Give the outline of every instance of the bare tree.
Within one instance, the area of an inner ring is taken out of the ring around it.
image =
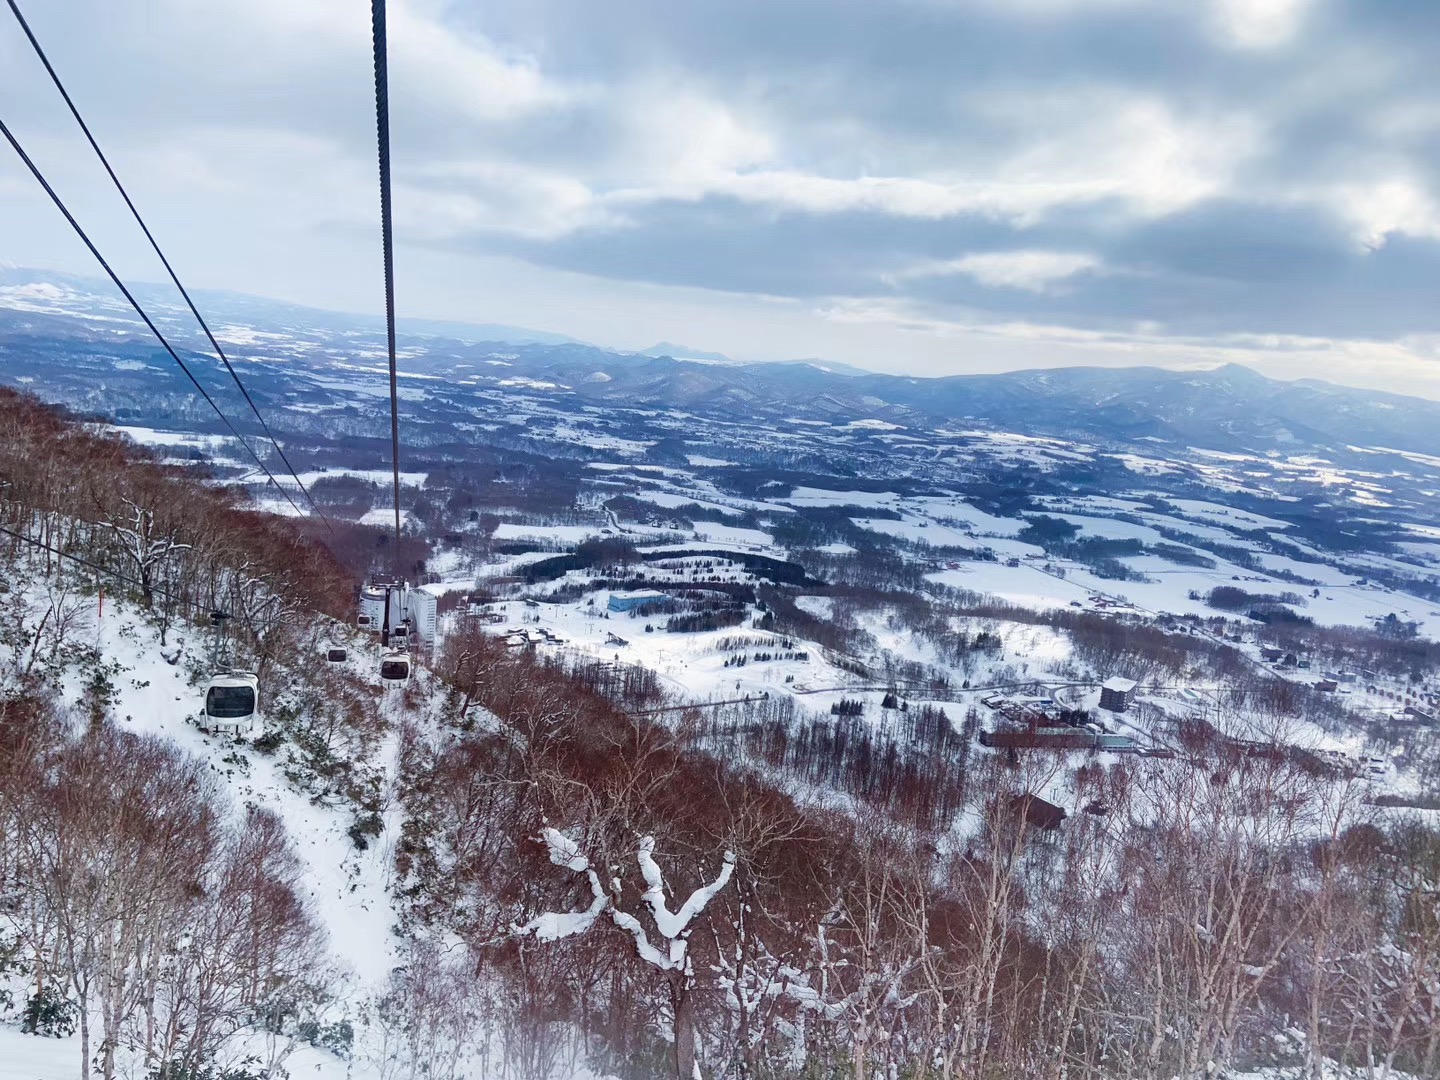
[[[725,852],[720,872],[713,881],[697,888],[673,913],[668,907],[665,879],[655,857],[655,838],[647,835],[640,838],[634,854],[645,886],[640,898],[658,941],[653,941],[642,919],[620,907],[622,892],[619,878],[613,878],[608,889],[577,845],[557,830],[546,826],[538,840],[546,846],[552,863],[587,877],[592,898],[590,905],[580,912],[544,913],[515,928],[516,934],[529,935],[546,942],[583,934],[605,915],[632,939],[637,957],[660,973],[669,989],[672,1014],[675,1077],[679,1080],[699,1077],[695,1043],[696,1028],[693,993],[695,973],[688,943],[695,923],[710,902],[728,883],[736,866],[733,852]]]
[[[147,609],[153,606],[156,579],[165,564],[179,553],[189,549],[190,545],[179,540],[180,522],[178,517],[160,514],[159,505],[165,494],[156,489],[146,505],[124,496],[119,499],[123,507],[103,521],[113,536],[115,549],[138,579],[142,602]]]
[[[123,1028],[141,1001],[144,983],[136,959],[159,947],[160,936],[183,907],[214,836],[214,791],[208,774],[164,742],[124,735],[105,725],[91,730],[63,750],[52,780],[22,825],[32,884],[55,925],[55,936],[66,979],[75,993],[80,1012],[83,1076],[89,1064],[91,1043],[90,1011],[97,1004],[102,1022],[101,1071],[106,1080],[112,1078]]]

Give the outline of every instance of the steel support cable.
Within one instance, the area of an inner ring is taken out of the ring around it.
[[[105,574],[134,588],[143,590],[144,586],[142,582],[119,571],[66,551],[3,525],[0,525],[0,533],[36,547],[50,552],[58,557],[99,573]],[[179,597],[168,591],[152,584],[149,592],[166,600],[193,608],[202,607],[197,602]]]
[[[308,490],[301,480],[208,324],[200,312],[129,195],[29,25],[15,0],[6,0],[32,47],[124,202],[216,353],[254,414],[262,429],[306,499],[314,513],[318,515],[333,535],[333,526],[315,503]]]
[[[381,216],[390,394],[395,546],[394,556],[396,580],[401,579],[401,522],[398,405],[392,226],[386,18],[386,0],[372,0],[372,25]]]
[[[208,404],[299,516],[304,514],[252,447],[243,437],[205,389],[107,261],[3,120],[0,117],[0,131],[88,249],[145,324]]]

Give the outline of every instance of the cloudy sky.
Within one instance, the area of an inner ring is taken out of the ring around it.
[[[1440,2],[1416,0],[390,0],[399,303],[403,314],[530,325],[628,349],[667,339],[750,359],[822,356],[885,371],[938,374],[1080,364],[1203,366],[1234,359],[1281,378],[1311,375],[1440,398]],[[31,23],[187,281],[346,310],[380,311],[368,3],[355,0],[25,0]],[[0,112],[128,276],[160,279],[8,13],[0,8]],[[93,273],[87,256],[5,149],[0,156],[0,260]]]

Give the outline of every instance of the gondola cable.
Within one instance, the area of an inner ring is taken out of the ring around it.
[[[305,515],[263,461],[213,399],[107,261],[1,117],[0,131],[88,249],[145,324],[208,404],[298,515]]]
[[[391,422],[395,549],[394,554],[396,580],[401,579],[401,521],[398,404],[392,224],[386,19],[386,0],[372,0],[372,26],[378,158],[380,189],[382,244],[386,314]]]
[[[224,623],[231,615],[212,609],[211,618],[217,632],[211,656],[212,674],[205,689],[200,723],[202,728],[213,732],[227,729],[237,732],[242,721],[249,720],[253,724],[259,701],[259,680],[255,673],[222,667],[220,660]],[[1,524],[0,533],[51,553],[57,557],[141,590],[147,588],[143,583],[119,571],[66,551]],[[151,584],[148,589],[150,593],[189,611],[203,610],[203,604],[176,596],[165,589]],[[102,586],[99,593],[102,607],[104,594]]]
[[[380,190],[382,247],[389,375],[394,511],[394,583],[385,587],[384,615],[381,633],[382,643],[388,648],[392,629],[392,590],[399,590],[401,613],[400,628],[404,639],[408,640],[411,624],[405,598],[407,594],[402,571],[398,401],[393,251],[393,236],[388,87],[388,56],[385,0],[371,0],[378,164]],[[403,651],[389,652],[382,656],[379,674],[386,685],[408,683],[412,660]]]
[[[74,102],[20,9],[16,0],[6,1],[29,42],[130,212],[219,358],[257,419],[262,429],[312,509],[333,535],[333,526],[316,504],[277,440],[245,385],[155,238]]]
[[[21,541],[32,546],[49,552],[58,558],[69,561],[100,574],[104,574],[135,589],[145,589],[144,583],[112,568],[66,551],[19,531],[0,524],[0,533]],[[197,602],[179,597],[158,586],[151,584],[150,589],[151,594],[186,608],[199,609],[203,607]]]

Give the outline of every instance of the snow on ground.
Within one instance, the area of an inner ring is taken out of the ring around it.
[[[22,1034],[17,1026],[0,1023],[0,1076],[5,1080],[75,1080],[79,1067],[79,1036],[63,1039],[45,1038]],[[290,1076],[321,1080],[367,1080],[380,1077],[380,1071],[361,1062],[348,1062],[309,1045],[301,1045],[284,1062]]]
[[[252,750],[237,750],[230,739],[206,734],[191,722],[201,708],[202,688],[191,683],[184,659],[172,667],[161,654],[156,633],[134,609],[120,602],[106,601],[103,616],[96,610],[74,631],[77,639],[96,646],[105,658],[120,664],[113,715],[121,729],[162,737],[214,766],[216,781],[237,815],[248,805],[264,806],[282,817],[296,854],[304,864],[305,897],[327,934],[329,951],[342,976],[333,1012],[355,1025],[355,1052],[348,1061],[307,1044],[298,1045],[284,1063],[289,1075],[317,1080],[377,1080],[398,1074],[379,1063],[379,1033],[364,1021],[397,961],[396,913],[387,890],[400,823],[398,809],[384,814],[384,833],[363,852],[356,850],[348,835],[354,808],[320,804],[292,786],[283,773],[284,749],[271,758]],[[0,1080],[73,1080],[79,1068],[79,1035],[57,1040],[21,1034],[14,1015],[0,1021]],[[373,685],[374,646],[341,636],[351,647],[350,672]],[[205,656],[209,637],[193,629],[172,633],[171,646],[182,644],[187,656]],[[377,749],[374,760],[393,778],[397,745],[393,736]],[[61,682],[62,697],[75,705],[85,692],[82,677],[74,672]],[[266,684],[261,685],[259,734],[268,702]],[[581,1067],[567,1080],[593,1080],[594,1074]],[[386,709],[403,708],[398,697],[387,700]],[[245,1046],[236,1046],[233,1057],[242,1056]]]
[[[1293,574],[1299,577],[1318,582],[1323,585],[1348,586],[1359,580],[1357,575],[1351,574],[1325,563],[1302,561],[1286,556],[1264,551],[1255,551],[1255,559],[1266,569],[1273,572],[1281,572]],[[1304,587],[1291,585],[1286,587],[1302,591]]]
[[[1047,513],[1047,516],[1060,518],[1078,527],[1080,538],[1093,537],[1120,540],[1138,540],[1146,544],[1166,543],[1166,538],[1155,529],[1145,525],[1109,518],[1102,518],[1066,513]]]
[[[1120,462],[1126,469],[1141,475],[1165,475],[1185,472],[1185,466],[1166,459],[1156,459],[1128,453],[1106,455]]]
[[[957,588],[994,595],[1010,602],[1042,610],[1077,603],[1087,608],[1095,595],[1123,600],[1146,612],[1209,616],[1219,614],[1202,599],[1215,587],[1235,585],[1260,594],[1299,593],[1304,602],[1297,609],[1322,625],[1365,626],[1392,613],[1419,624],[1422,635],[1440,638],[1440,610],[1424,600],[1372,585],[1363,587],[1349,583],[1356,579],[1336,573],[1339,584],[1320,586],[1320,597],[1312,597],[1310,589],[1278,580],[1254,580],[1254,575],[1224,563],[1218,569],[1179,567],[1155,555],[1123,559],[1124,564],[1147,575],[1151,581],[1119,581],[1100,577],[1084,565],[1066,560],[1051,560],[1048,565],[1064,570],[1063,578],[1030,559],[1013,568],[1002,563],[962,561],[945,570],[927,575],[928,580]],[[1192,590],[1200,595],[1200,600],[1189,597]]]
[[[496,540],[514,540],[518,539],[545,540],[569,544],[576,544],[601,533],[602,527],[594,525],[533,525],[508,522],[503,522],[497,528],[495,534]]]
[[[809,614],[822,618],[830,618],[833,612],[834,604],[833,598],[826,596],[802,595],[795,598],[795,604],[801,610]]]
[[[841,426],[841,430],[904,431],[904,426],[873,418],[856,420]]]
[[[1072,601],[1085,601],[1092,591],[1083,585],[1046,573],[1038,566],[1026,562],[1014,568],[999,562],[967,562],[956,567],[927,575],[927,580],[954,588],[987,594],[1015,604],[1041,610],[1068,605]]]
[[[205,734],[191,722],[201,709],[202,689],[190,683],[184,660],[174,667],[162,657],[156,633],[126,604],[110,601],[102,613],[92,612],[76,634],[124,669],[114,682],[118,696],[112,713],[121,729],[164,737],[191,754],[216,764],[216,779],[237,814],[249,803],[269,808],[282,817],[298,856],[304,863],[309,905],[328,933],[330,949],[345,976],[342,995],[350,1015],[357,1018],[359,1003],[381,991],[395,962],[394,913],[387,890],[395,821],[387,821],[387,835],[364,852],[356,851],[347,834],[352,818],[348,809],[318,806],[283,776],[281,756],[269,757],[252,751],[234,755],[231,740]],[[60,1040],[21,1035],[12,1024],[0,1023],[0,1076],[28,1080],[74,1077],[78,1066],[79,1036]],[[292,1073],[328,1080],[376,1074],[309,1047],[303,1047],[288,1061]],[[62,682],[62,697],[73,706],[85,693],[81,675],[72,671]],[[204,656],[209,642],[194,630],[188,632],[188,653]],[[364,673],[368,650],[353,649],[351,667]],[[262,684],[258,733],[262,728],[267,698]],[[385,747],[379,756],[386,761],[393,757],[393,747]]]
[[[1139,541],[1148,546],[1176,543],[1158,528],[1217,539],[1252,552],[1266,572],[1260,574],[1201,549],[1197,553],[1216,562],[1213,568],[1184,566],[1158,555],[1145,554],[1122,559],[1126,566],[1147,576],[1147,581],[1120,581],[1099,577],[1085,564],[1047,557],[1040,548],[1015,539],[1025,520],[993,516],[954,496],[903,497],[895,493],[796,488],[784,501],[799,506],[871,506],[899,512],[900,518],[853,517],[855,526],[907,542],[936,547],[989,548],[1001,561],[954,560],[943,570],[929,575],[929,580],[1042,610],[1077,603],[1088,607],[1097,595],[1121,599],[1143,611],[1179,614],[1214,615],[1202,598],[1217,586],[1236,584],[1258,594],[1300,593],[1305,601],[1299,608],[1319,624],[1364,626],[1391,613],[1419,623],[1425,636],[1440,637],[1440,607],[1411,595],[1359,582],[1366,568],[1413,575],[1418,567],[1390,557],[1357,556],[1350,559],[1359,572],[1347,572],[1325,562],[1309,562],[1262,550],[1255,542],[1237,537],[1224,527],[1285,530],[1289,523],[1204,500],[1172,500],[1172,504],[1194,518],[1132,509],[1144,505],[1128,499],[1096,496],[1049,498],[1043,512],[1078,526],[1080,536]],[[1139,515],[1145,523],[1069,511],[1081,508]],[[1270,576],[1283,573],[1319,583],[1320,595],[1310,597],[1312,587]],[[1318,558],[1328,557],[1312,545],[1288,535],[1285,541]],[[845,554],[847,544],[826,548]]]
[[[1440,541],[1440,526],[1422,524],[1411,522],[1402,522],[1399,526],[1406,531],[1421,536],[1427,537],[1435,541]]]
[[[622,472],[652,473],[656,475],[663,475],[667,472],[663,467],[650,465],[643,465],[632,463],[600,462],[587,462],[586,467],[593,470],[608,472]]]
[[[261,494],[251,497],[254,508],[262,512],[283,516],[304,516],[304,512],[288,500],[277,495],[270,495]],[[263,490],[273,491],[272,487]]]
[[[719,643],[726,638],[751,638],[758,644],[742,652],[778,651],[781,636],[751,629],[749,625],[696,633],[667,633],[663,628],[667,617],[605,611],[610,593],[601,591],[576,602],[539,604],[535,609],[513,600],[498,607],[509,621],[493,629],[500,635],[511,629],[546,629],[563,641],[562,646],[538,645],[541,649],[564,648],[602,659],[642,665],[656,672],[670,689],[695,699],[754,696],[785,691],[787,674],[816,685],[847,685],[855,678],[825,662],[812,647],[809,661],[750,662],[743,667],[726,668],[725,660],[734,653],[719,651]],[[621,646],[608,639],[612,634],[626,642]],[[647,623],[656,629],[645,632]]]
[[[1292,524],[1278,519],[1203,500],[1167,498],[1166,501],[1187,516],[1226,525],[1232,525],[1245,529],[1282,530],[1292,528]]]
[[[302,472],[298,474],[300,480],[307,488],[320,479],[329,478],[354,478],[386,486],[393,486],[393,474],[391,470],[373,470],[337,468],[323,470]],[[401,484],[409,486],[424,486],[428,479],[428,472],[411,472],[401,471],[400,476]]]
[[[1145,511],[1134,514],[1142,521],[1157,528],[1169,529],[1179,535],[1175,542],[1193,543],[1203,539],[1214,541],[1227,545],[1256,551],[1260,548],[1254,541],[1242,538],[1218,525],[1199,522],[1188,518],[1171,516],[1150,511]]]
[[[358,524],[372,526],[393,527],[394,521],[394,505],[386,507],[384,506],[372,508],[358,519]],[[413,516],[409,510],[402,511],[401,522],[402,529],[410,527],[413,523]]]
[[[783,501],[799,506],[864,506],[868,507],[891,506],[902,498],[899,494],[892,492],[841,491],[807,487],[797,487]]]
[[[183,432],[163,431],[149,427],[122,425],[107,425],[110,429],[124,434],[136,442],[149,447],[193,447],[203,449],[211,453],[222,450],[240,450],[238,443],[234,436],[197,434]]]
[[[719,543],[759,551],[763,550],[768,554],[783,556],[783,552],[774,546],[772,537],[767,533],[759,530],[706,521],[694,522],[694,532],[696,537],[708,543]]]
[[[905,541],[943,547],[967,547],[972,549],[976,546],[974,537],[965,532],[949,526],[934,524],[923,518],[907,518],[900,520],[880,518],[876,519],[852,519],[857,526]]]
[[[548,391],[553,390],[568,390],[568,388],[552,382],[537,380],[527,377],[517,376],[498,380],[498,385],[506,387]]]
[[[1032,499],[1049,510],[1069,510],[1080,513],[1088,511],[1100,511],[1133,514],[1143,512],[1151,509],[1148,504],[1134,500],[1095,495],[1073,496],[1039,496]]]
[[[644,455],[653,442],[626,439],[589,429],[582,430],[563,423],[555,424],[549,435],[558,440],[581,445],[593,450],[636,456]]]
[[[722,503],[709,501],[699,496],[691,495],[678,491],[642,489],[633,493],[633,497],[639,500],[653,503],[661,507],[672,508],[691,504],[733,516],[740,516],[745,511]]]
[[[448,592],[458,586],[491,578],[508,576],[516,573],[526,565],[554,557],[555,551],[541,550],[493,558],[478,566],[473,574],[461,573],[459,577],[449,579],[444,586]]]
[[[960,522],[964,527],[982,535],[1014,536],[1026,523],[1021,519],[996,516],[984,511],[964,500],[953,496],[928,496],[906,500],[904,509],[917,514],[922,513],[941,523]]]
[[[284,818],[308,870],[306,877],[311,886],[310,900],[330,933],[334,950],[343,957],[363,985],[375,985],[388,974],[394,956],[389,928],[394,916],[383,888],[389,868],[383,844],[373,845],[367,853],[356,852],[345,833],[351,823],[347,814],[318,806],[291,786],[282,773],[277,759],[255,754],[246,775],[225,773],[224,780],[237,808],[248,801],[272,808]],[[170,666],[160,654],[155,634],[130,609],[110,604],[95,629],[94,642],[106,657],[118,661],[127,671],[126,677],[118,681],[119,699],[114,712],[124,729],[164,736],[196,756],[214,759],[225,753],[227,740],[208,735],[190,723],[201,706],[201,688],[190,685],[182,665]],[[77,703],[84,689],[74,679],[64,687],[67,700]],[[209,643],[191,638],[191,648],[204,650]],[[262,686],[261,717],[266,705]]]

